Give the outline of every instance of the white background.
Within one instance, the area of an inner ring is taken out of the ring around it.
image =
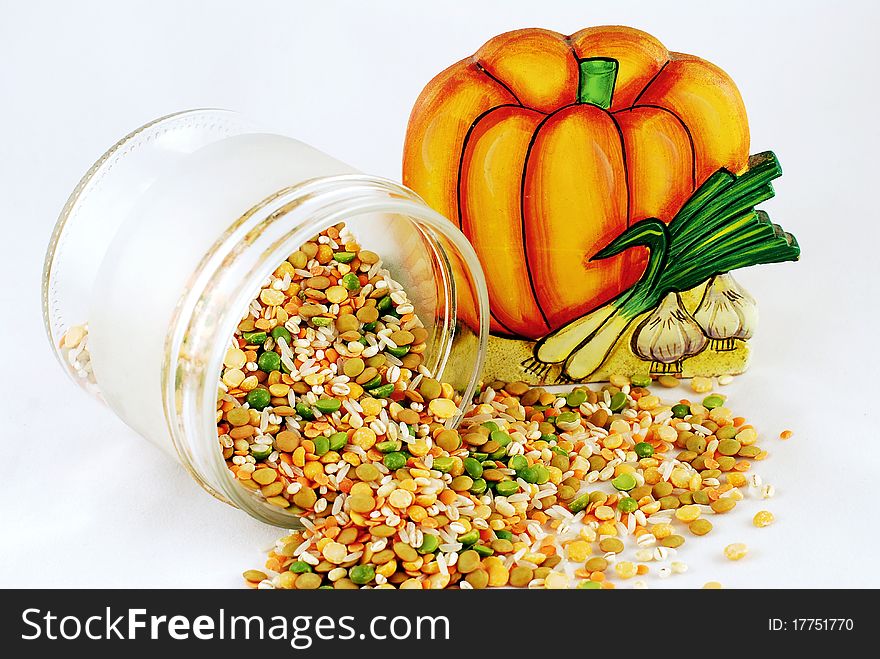
[[[43,252],[59,210],[78,179],[103,150],[128,131],[160,115],[191,107],[228,107],[312,144],[365,171],[399,179],[400,155],[409,108],[424,84],[445,66],[471,53],[496,32],[537,25],[568,33],[590,25],[624,23],[650,31],[673,50],[697,54],[725,68],[737,81],[749,111],[753,152],[773,148],[785,168],[775,199],[763,206],[800,240],[804,256],[799,264],[763,266],[736,275],[761,302],[762,324],[755,339],[753,368],[725,390],[733,408],[746,414],[762,432],[772,455],[758,470],[779,492],[771,502],[750,504],[717,521],[712,535],[687,543],[680,556],[692,569],[662,586],[698,586],[715,579],[730,587],[880,586],[873,557],[879,537],[875,516],[880,374],[878,334],[877,91],[877,13],[872,2],[620,2],[555,1],[502,2],[45,2],[0,0],[0,361],[0,586],[239,586],[241,570],[262,565],[262,548],[278,534],[204,494],[179,467],[71,385],[55,362],[42,331],[39,296]],[[747,560],[732,565],[721,557],[722,547],[743,540],[753,549]],[[762,506],[775,512],[778,524],[761,531],[750,526],[751,515]],[[775,438],[787,426],[796,432],[787,443]]]

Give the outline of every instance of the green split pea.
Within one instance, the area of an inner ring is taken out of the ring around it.
[[[622,473],[611,481],[612,485],[619,491],[629,491],[635,488],[637,484],[636,478],[631,473]]]

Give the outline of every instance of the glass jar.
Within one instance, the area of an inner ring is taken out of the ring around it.
[[[193,110],[158,119],[123,138],[98,160],[76,187],[60,215],[46,255],[43,280],[43,309],[47,334],[61,363],[76,382],[105,402],[131,428],[177,458],[206,491],[267,523],[288,528],[297,527],[296,515],[271,505],[236,483],[223,458],[216,432],[216,403],[223,356],[238,322],[265,280],[287,256],[328,226],[344,221],[363,246],[379,254],[390,272],[404,287],[429,333],[424,364],[439,378],[451,384],[466,402],[471,399],[481,370],[488,329],[488,297],[482,271],[472,247],[455,225],[428,207],[415,193],[389,180],[365,175],[297,140],[264,131],[231,111]]]

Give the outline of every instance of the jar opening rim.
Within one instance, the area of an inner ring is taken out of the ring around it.
[[[476,299],[479,326],[472,329],[478,340],[472,377],[462,392],[464,406],[471,398],[482,368],[488,332],[488,294],[478,258],[466,238],[451,222],[429,208],[415,193],[389,180],[361,174],[348,174],[313,179],[282,189],[257,204],[232,223],[201,261],[178,305],[166,340],[165,359],[162,368],[163,404],[172,442],[183,464],[209,493],[265,522],[285,528],[295,527],[298,521],[293,514],[265,502],[235,482],[218,447],[213,441],[209,451],[200,451],[193,443],[216,437],[217,385],[211,383],[219,380],[227,342],[261,284],[289,254],[321,231],[343,219],[353,225],[359,215],[378,211],[413,221],[427,238],[437,243],[437,232],[457,250],[468,271]],[[259,239],[274,223],[275,229],[303,203],[316,203],[319,208],[322,194],[337,201],[339,191],[359,190],[366,196],[351,210],[345,210],[345,204],[330,205],[308,221],[287,227],[266,244]],[[230,260],[247,253],[253,264],[246,277],[234,281],[222,275]],[[454,304],[445,314],[455,320],[453,277],[445,277],[443,295]],[[455,323],[439,354],[441,373],[451,350]],[[222,299],[227,306],[219,312],[212,300]]]

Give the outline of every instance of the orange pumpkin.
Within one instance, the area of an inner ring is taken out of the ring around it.
[[[436,210],[459,224],[474,246],[487,276],[494,333],[537,339],[606,302],[636,282],[646,266],[646,251],[639,247],[609,259],[591,262],[591,257],[635,221],[653,216],[668,222],[697,186],[722,166],[737,174],[747,168],[749,140],[747,117],[740,94],[731,79],[716,66],[696,57],[669,51],[651,35],[625,26],[587,28],[568,37],[542,28],[515,31],[492,38],[476,54],[449,67],[429,82],[416,102],[408,125],[403,162],[403,181]]]

